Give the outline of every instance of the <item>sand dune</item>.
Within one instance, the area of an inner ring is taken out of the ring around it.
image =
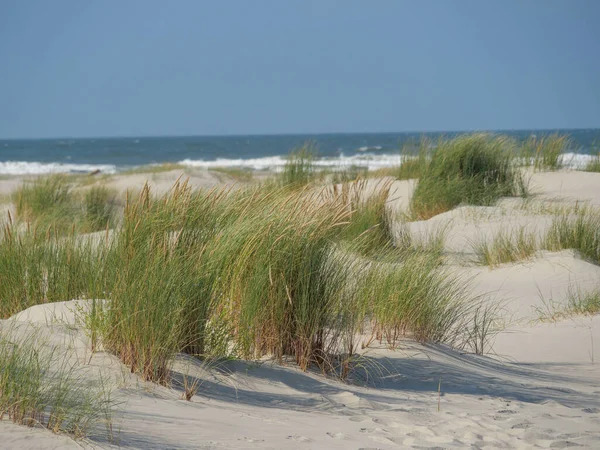
[[[490,353],[484,356],[463,353],[444,346],[421,345],[407,339],[395,352],[377,342],[361,352],[365,370],[358,371],[349,384],[326,378],[317,373],[303,373],[292,364],[281,366],[267,361],[253,362],[231,361],[209,368],[180,354],[173,368],[175,381],[199,380],[199,393],[189,402],[180,399],[181,387],[167,388],[143,383],[125,369],[115,357],[102,352],[90,355],[89,340],[75,314],[90,303],[73,301],[35,306],[1,323],[1,328],[16,327],[23,334],[35,329],[62,345],[70,345],[79,359],[89,361],[89,378],[94,379],[100,369],[116,381],[121,402],[115,423],[118,428],[115,444],[96,437],[76,443],[66,436],[56,436],[45,430],[19,427],[5,421],[0,423],[1,448],[75,448],[80,447],[161,449],[166,448],[262,449],[267,448],[330,449],[457,448],[600,448],[600,316],[576,316],[553,322],[538,321],[545,307],[564,307],[569,288],[596,289],[600,283],[600,267],[581,259],[574,251],[541,252],[530,260],[504,265],[493,269],[452,261],[452,268],[471,283],[475,293],[490,294],[495,301],[502,302],[505,328],[495,336]],[[543,234],[552,216],[534,214],[522,208],[513,200],[488,208],[461,207],[426,221],[409,224],[414,235],[425,235],[436,227],[447,226],[446,251],[466,259],[473,255],[472,242],[513,226],[526,226]],[[600,175],[566,171],[532,175],[538,199],[560,199],[565,202],[584,201],[600,206]],[[398,211],[407,207],[414,181],[393,182],[396,201],[390,206]],[[138,184],[138,177],[126,181]]]

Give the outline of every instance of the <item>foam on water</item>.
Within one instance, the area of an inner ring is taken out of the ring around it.
[[[0,161],[0,174],[7,175],[32,175],[41,174],[64,173],[89,173],[99,169],[103,173],[113,174],[117,172],[116,166],[103,164],[76,164],[54,163],[28,162],[24,161]]]
[[[340,155],[339,157],[321,158],[313,161],[313,165],[324,168],[341,168],[355,166],[367,168],[371,170],[398,165],[402,162],[400,154],[383,154],[377,155],[363,154],[361,155],[348,156]],[[281,156],[244,159],[218,159],[209,161],[203,160],[196,160],[186,159],[179,162],[179,164],[192,167],[212,168],[217,167],[231,167],[246,168],[256,170],[266,170],[264,169],[276,170],[285,166],[287,159]]]
[[[596,155],[573,153],[565,153],[563,156],[563,164],[566,168],[575,169],[584,169],[589,162],[598,157]]]
[[[50,163],[18,161],[0,161],[0,175],[28,175],[62,173],[87,173],[99,170],[103,173],[113,174],[132,166],[119,166],[108,164],[85,164],[63,163],[54,162]],[[379,154],[363,153],[357,155],[319,158],[313,161],[314,166],[333,169],[343,169],[353,166],[365,168],[371,170],[400,165],[402,160],[400,154]],[[219,158],[214,160],[186,159],[178,162],[182,165],[192,167],[208,169],[218,167],[245,168],[255,170],[281,170],[288,160],[283,156],[270,156],[268,157],[231,159]],[[563,157],[563,163],[566,168],[575,169],[583,169],[589,161],[596,157],[594,155],[574,153],[565,153]]]

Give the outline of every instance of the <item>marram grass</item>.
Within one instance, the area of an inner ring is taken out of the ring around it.
[[[476,254],[477,262],[480,264],[489,266],[493,268],[502,264],[525,260],[534,256],[539,249],[539,245],[537,235],[523,226],[518,228],[507,231],[502,231],[494,235],[490,243],[488,239],[482,238],[474,243],[474,249]]]
[[[83,232],[89,232],[98,231],[114,224],[116,197],[114,193],[104,186],[96,185],[79,190],[75,189],[72,179],[64,175],[51,175],[37,178],[31,182],[26,182],[13,193],[12,198],[16,211],[17,217],[20,221],[29,223],[34,227],[40,229],[51,229],[55,232],[63,235],[72,231]]]
[[[98,342],[146,380],[168,384],[172,357],[181,352],[203,357],[230,356],[251,359],[269,356],[279,360],[292,357],[303,370],[315,364],[324,371],[340,371],[344,355],[352,355],[356,349],[356,336],[370,323],[393,347],[404,334],[423,342],[445,342],[458,345],[467,338],[467,320],[472,311],[464,284],[440,268],[440,245],[418,244],[394,236],[388,208],[389,184],[369,185],[361,181],[333,189],[272,184],[252,185],[233,190],[226,188],[193,191],[186,183],[178,182],[169,193],[156,199],[146,186],[136,198],[128,197],[121,222],[110,234],[108,229],[94,240],[35,229],[20,233],[14,224],[6,227],[0,246],[0,304],[4,317],[33,304],[75,298],[106,299],[95,303],[86,322],[95,347]]]
[[[555,216],[543,243],[544,247],[549,250],[554,251],[566,249],[572,249],[576,250],[585,258],[596,264],[600,264],[600,213],[598,210],[584,206],[572,212],[568,211]]]
[[[600,172],[600,154],[591,157],[584,168],[582,170],[589,172]]]
[[[520,171],[516,166],[512,141],[503,137],[496,137],[482,134],[460,136],[451,140],[440,140],[418,182],[411,200],[410,208],[412,217],[419,220],[427,219],[435,215],[449,210],[463,203],[477,205],[492,205],[501,197],[508,196],[527,195],[527,186]]]
[[[4,324],[0,333],[0,420],[6,418],[17,424],[29,426],[44,427],[56,433],[67,433],[76,438],[82,438],[91,433],[98,434],[102,429],[106,432],[108,439],[112,440],[112,426],[114,402],[111,398],[111,387],[102,381],[94,385],[90,384],[80,366],[73,362],[69,352],[58,346],[53,346],[38,332],[27,325],[8,324]],[[21,328],[28,328],[23,334]]]
[[[527,167],[531,166],[537,171],[554,171],[563,167],[564,161],[564,152],[568,149],[571,144],[567,135],[552,134],[542,136],[531,136],[521,144],[521,154],[522,160]]]

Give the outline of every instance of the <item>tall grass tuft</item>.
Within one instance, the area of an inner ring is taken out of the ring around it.
[[[198,265],[198,245],[183,246],[190,242],[182,236],[181,223],[194,217],[186,217],[184,208],[191,201],[188,190],[180,186],[176,187],[170,196],[161,201],[152,199],[147,185],[135,201],[128,202],[125,209],[122,227],[107,252],[108,264],[117,269],[111,273],[107,273],[103,284],[108,284],[110,305],[99,312],[100,320],[94,321],[98,326],[97,334],[101,335],[103,346],[118,355],[123,362],[145,379],[164,384],[168,383],[170,358],[186,346],[186,339],[195,339],[194,335],[184,336],[185,332],[192,332],[186,327],[185,316],[199,315],[201,301],[190,307],[191,299],[195,299],[201,291],[196,287],[199,278]]]
[[[500,232],[494,236],[490,244],[487,239],[482,238],[474,244],[474,248],[477,258],[477,263],[489,266],[493,268],[499,265],[512,262],[524,260],[532,257],[538,251],[538,240],[535,233],[526,231],[528,230],[524,226],[514,230]]]
[[[102,230],[114,219],[115,196],[107,188],[100,186],[94,186],[86,190],[84,194],[75,191],[69,179],[64,175],[52,175],[37,178],[30,183],[24,184],[13,193],[13,201],[16,208],[17,218],[25,222],[31,222],[33,226],[41,229],[51,228],[60,234],[66,234],[75,229],[81,232],[88,232]]]
[[[587,163],[583,170],[589,172],[600,172],[600,154],[593,156]]]
[[[401,161],[396,178],[399,180],[413,179],[420,178],[427,168],[430,160],[431,152],[430,148],[431,142],[427,139],[422,139],[420,144],[418,154],[409,154],[405,148],[403,148],[401,156]]]
[[[77,366],[73,364],[63,349],[49,345],[38,332],[21,333],[17,326],[7,330],[5,326],[0,336],[0,420],[5,417],[17,424],[29,426],[42,426],[56,433],[61,432],[68,433],[78,439],[92,432],[97,432],[96,427],[103,423],[111,440],[112,404],[110,394],[102,383],[96,387],[90,386]]]
[[[567,293],[567,311],[569,314],[582,315],[594,315],[600,313],[600,287],[590,291],[584,291],[578,288],[571,286]]]
[[[395,239],[387,206],[390,182],[375,184],[361,181],[340,187],[319,189],[309,186],[292,189],[279,183],[194,191],[184,182],[178,182],[166,196],[153,197],[147,185],[135,199],[128,197],[121,224],[103,238],[92,240],[31,228],[21,235],[10,223],[0,244],[0,305],[5,316],[32,304],[74,298],[106,299],[94,303],[86,322],[94,343],[100,341],[105,349],[117,355],[131,370],[146,380],[168,384],[172,358],[180,351],[196,356],[232,356],[251,359],[269,356],[281,361],[292,357],[303,370],[316,363],[323,371],[338,371],[342,355],[353,355],[360,332],[370,323],[393,345],[402,333],[424,342],[458,342],[464,327],[459,323],[470,314],[464,284],[440,268],[440,247]]]
[[[600,286],[593,289],[583,289],[579,286],[569,285],[566,295],[566,303],[551,300],[547,300],[542,297],[543,307],[536,308],[539,321],[555,322],[580,315],[586,316],[591,316],[600,313]]]
[[[115,196],[109,189],[103,186],[94,186],[85,192],[84,197],[84,220],[86,225],[89,230],[100,230],[111,225],[115,215]]]
[[[502,137],[495,137],[482,134],[460,136],[451,140],[440,140],[415,189],[411,202],[411,215],[417,219],[425,219],[449,210],[462,203],[481,205],[491,205],[502,196],[527,195],[527,187],[522,175],[513,162],[512,141]]]
[[[335,184],[346,183],[356,181],[360,179],[364,179],[368,177],[368,168],[355,165],[350,165],[349,167],[345,167],[342,169],[334,170],[331,175],[331,183]],[[326,171],[322,170],[320,174],[326,174]]]
[[[431,148],[431,142],[426,139],[422,139],[418,150],[416,153],[413,146],[406,146],[402,148],[400,156],[400,164],[396,166],[384,168],[373,171],[370,175],[372,177],[392,176],[398,180],[418,179],[425,170],[430,160]]]
[[[313,163],[317,153],[315,145],[311,142],[307,142],[299,148],[292,150],[288,156],[288,159],[280,176],[281,183],[286,186],[301,186],[306,184],[313,179],[315,172],[314,164]]]
[[[44,219],[45,224],[51,223],[56,227],[68,220],[74,213],[73,205],[74,199],[72,189],[67,179],[64,175],[53,175],[45,177],[39,177],[29,184],[23,184],[13,195],[13,202],[15,205],[17,216],[26,221],[32,221],[38,219]]]
[[[407,254],[403,262],[398,264],[375,263],[360,280],[359,296],[367,300],[367,310],[371,311],[375,331],[393,348],[402,336],[410,336],[420,342],[443,342],[454,345],[460,340],[461,322],[468,315],[467,290],[460,280],[440,268],[438,259],[433,255],[425,253]]]
[[[394,245],[394,237],[391,213],[386,206],[389,199],[391,185],[389,181],[368,182],[367,180],[360,180],[356,182],[344,184],[339,187],[334,185],[331,195],[335,202],[340,202],[347,207],[349,213],[348,222],[340,231],[339,240],[346,244],[350,244],[353,250],[365,256],[375,257],[386,254]]]
[[[75,236],[62,237],[50,226],[46,229],[31,228],[20,232],[16,224],[6,224],[0,239],[0,318],[6,318],[24,309],[37,304],[78,298],[89,292],[89,282],[102,273],[100,261],[96,259],[96,253],[90,248],[89,243],[79,242]]]
[[[556,251],[564,249],[573,249],[579,251],[581,255],[596,264],[600,264],[600,213],[596,210],[591,209],[587,207],[581,207],[573,213],[566,212],[561,214],[556,215],[546,236],[544,244],[545,248],[552,251]]]
[[[540,171],[549,170],[553,171],[562,168],[563,164],[563,155],[570,145],[568,136],[556,134],[552,134],[539,137],[534,135],[530,136],[526,141],[522,143],[521,150],[521,155],[526,166],[532,166],[535,170]]]

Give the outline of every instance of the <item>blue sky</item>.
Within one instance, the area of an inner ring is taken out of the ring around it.
[[[454,1],[349,0],[161,1],[0,0],[0,137],[111,136],[410,131],[600,127],[600,0]]]

